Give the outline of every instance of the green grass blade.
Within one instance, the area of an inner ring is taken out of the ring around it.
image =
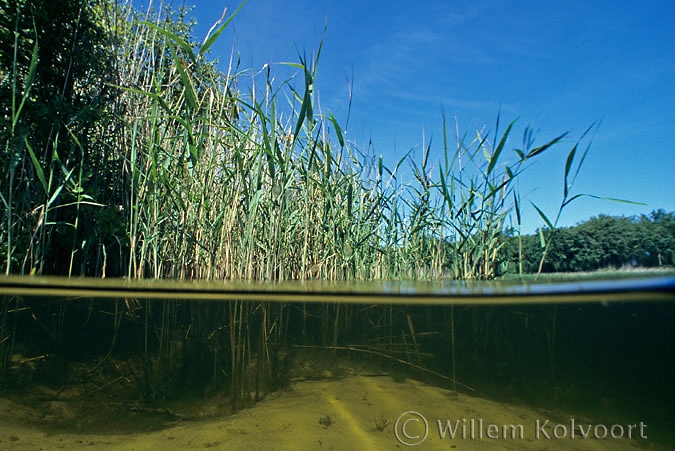
[[[540,240],[540,247],[542,248],[546,248],[546,241],[543,229],[540,228],[538,232]],[[542,262],[545,258],[546,254],[545,253],[542,257]]]
[[[174,60],[175,66],[179,73],[182,83],[183,81],[184,90],[186,98],[188,105],[193,111],[197,111],[197,96],[191,79],[186,72],[181,59],[178,55],[173,45],[170,45],[169,47]]]
[[[516,192],[513,193],[514,201],[514,208],[516,215],[517,223],[520,228],[521,225],[521,211],[519,203],[519,197]]]
[[[63,188],[70,179],[75,169],[76,168],[73,168],[65,174],[65,177],[63,183],[55,189],[54,193],[51,195],[46,205],[49,207],[54,203],[60,194]]]
[[[646,203],[635,201],[610,197],[606,197],[590,196],[591,197],[595,197],[601,200],[604,200],[614,202],[623,203],[633,205],[637,205],[644,206],[649,205]]]
[[[577,167],[571,183],[574,184],[574,182],[579,173],[588,154],[590,149],[591,144],[589,141],[589,143],[586,147],[582,156],[577,165]],[[584,135],[586,134],[585,132]]]
[[[440,178],[441,186],[441,192],[445,201],[450,208],[452,208],[452,197],[451,197],[447,187],[446,176],[444,172],[442,167],[439,167]]]
[[[196,63],[196,58],[194,52],[192,48],[185,39],[151,22],[145,21],[141,21],[141,23],[156,31],[162,35],[168,38],[182,48],[188,57],[191,63]]]
[[[198,54],[199,56],[203,56],[211,47],[216,41],[219,37],[221,33],[225,30],[230,23],[237,15],[248,1],[249,0],[244,0],[229,18],[223,23],[212,33],[208,35],[204,42],[200,47]],[[222,21],[225,16],[227,12],[227,7],[223,13],[223,16],[218,20],[214,26]]]
[[[547,216],[537,205],[530,201],[530,202],[544,221],[549,228],[550,230],[554,230],[555,228]]]
[[[296,125],[294,131],[294,142],[298,137],[303,124],[306,118],[311,117],[311,104],[310,106],[311,98],[309,93],[310,91],[310,85],[306,85],[305,92],[302,102],[301,108],[297,118]],[[305,70],[307,74],[307,72],[305,66]]]
[[[306,66],[305,65],[301,63],[291,62],[283,62],[279,63],[279,64],[288,66],[294,68],[304,70]]]
[[[524,159],[529,159],[535,156],[540,154],[559,142],[567,136],[570,132],[565,132],[547,143],[534,149],[527,153]]]
[[[48,194],[49,188],[45,176],[44,172],[29,142],[27,137],[25,137],[24,140],[25,145],[28,151],[35,170],[38,178],[44,190],[45,194]]]
[[[514,150],[517,154],[518,155],[520,160],[523,161],[526,159],[526,156],[524,152],[520,149],[514,149]]]
[[[563,208],[569,204],[573,201],[579,198],[584,197],[589,197],[595,199],[620,203],[624,203],[626,204],[643,206],[647,205],[646,203],[610,197],[599,196],[591,194],[584,193],[580,194],[577,194],[568,199],[563,203]]]
[[[502,152],[509,134],[514,125],[517,120],[513,120],[508,126],[492,156],[489,163],[486,175],[490,175],[496,165],[500,155]]]
[[[37,32],[36,30],[35,43],[32,54],[29,69],[24,86],[24,92],[19,106],[13,114],[12,122],[13,127],[17,125],[18,119],[26,101],[30,98],[30,91],[36,74],[39,57],[39,52]]]
[[[333,125],[338,139],[338,141],[341,147],[344,147],[344,137],[341,128],[338,123],[332,112],[329,112],[329,118],[328,118]]]
[[[564,198],[566,199],[568,195],[570,187],[568,183],[568,178],[578,146],[578,142],[571,150],[567,158],[565,167],[564,178]]]

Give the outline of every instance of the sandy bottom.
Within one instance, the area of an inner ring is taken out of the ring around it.
[[[272,394],[252,408],[216,419],[181,421],[172,427],[147,433],[101,435],[46,432],[35,427],[22,424],[20,412],[12,416],[12,402],[4,400],[0,436],[0,449],[43,450],[61,449],[114,450],[195,450],[206,449],[251,450],[362,450],[409,449],[403,444],[420,443],[414,448],[422,450],[448,449],[467,450],[499,449],[598,450],[666,449],[649,443],[649,425],[641,431],[648,438],[640,438],[640,425],[593,424],[590,420],[559,413],[542,412],[465,395],[434,387],[412,380],[398,383],[388,376],[353,376],[341,379],[296,382],[288,389]]]

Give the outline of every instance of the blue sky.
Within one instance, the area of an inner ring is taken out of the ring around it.
[[[470,133],[486,124],[493,134],[496,115],[501,112],[502,128],[513,119],[519,120],[506,150],[520,146],[523,127],[532,127],[540,144],[568,130],[570,138],[535,163],[519,180],[521,196],[538,204],[552,219],[562,199],[562,174],[568,150],[591,123],[602,121],[593,138],[592,148],[575,185],[574,192],[634,200],[648,204],[640,206],[583,198],[573,202],[564,212],[559,225],[570,226],[599,214],[636,215],[660,208],[675,212],[675,26],[675,3],[668,1],[482,1],[392,1],[250,0],[212,49],[212,56],[227,61],[233,48],[240,54],[242,67],[257,70],[270,63],[281,81],[288,76],[288,69],[273,63],[298,60],[298,52],[314,53],[323,38],[324,44],[319,63],[317,89],[322,109],[332,111],[344,126],[347,115],[349,84],[354,88],[347,137],[363,149],[372,141],[374,155],[382,155],[392,165],[412,147],[419,161],[424,143],[432,139],[432,161],[439,162],[442,149],[442,113],[452,122],[456,116],[461,133]],[[239,6],[239,1],[186,0],[196,6],[191,13],[198,21],[194,37],[201,41],[227,5],[231,13]],[[530,233],[544,223],[528,203],[524,213],[523,232]]]

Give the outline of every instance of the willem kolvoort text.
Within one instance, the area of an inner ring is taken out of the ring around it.
[[[534,438],[540,440],[563,439],[605,439],[609,438],[646,439],[647,437],[645,430],[647,425],[642,422],[635,424],[622,425],[616,424],[609,426],[600,424],[594,425],[577,424],[575,419],[570,419],[569,423],[552,423],[548,420],[536,420],[531,431]],[[436,420],[440,439],[524,439],[527,428],[522,424],[507,424],[501,425],[485,422],[481,419],[463,419],[454,421],[450,420]]]

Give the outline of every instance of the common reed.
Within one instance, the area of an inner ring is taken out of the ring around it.
[[[514,184],[534,158],[564,141],[565,133],[542,145],[534,145],[531,129],[526,128],[522,147],[508,155],[506,148],[516,121],[499,134],[499,118],[493,132],[483,127],[471,135],[462,134],[455,125],[455,141],[444,117],[441,164],[434,164],[431,142],[424,144],[419,162],[411,150],[390,168],[383,159],[347,139],[337,118],[317,104],[315,82],[322,45],[312,57],[301,55],[298,63],[285,63],[299,72],[293,78],[278,84],[270,66],[256,74],[240,68],[232,55],[224,71],[207,57],[209,50],[236,14],[224,15],[201,45],[193,43],[185,12],[163,8],[141,14],[129,4],[99,4],[99,25],[108,31],[114,78],[106,81],[109,102],[103,105],[106,119],[94,123],[86,144],[80,130],[66,125],[55,134],[49,153],[37,153],[29,134],[18,130],[31,116],[24,117],[38,65],[39,39],[34,39],[33,57],[24,70],[16,60],[9,90],[13,107],[8,130],[4,136],[3,235],[2,255],[6,273],[52,274],[57,262],[52,235],[68,237],[66,275],[269,280],[411,278],[436,278],[449,275],[457,279],[482,279],[497,276],[501,233],[510,214],[521,218],[521,202]],[[561,209],[581,195],[570,195],[572,165],[580,142],[573,146],[565,170],[565,191]],[[534,206],[552,231],[557,224]],[[248,94],[239,88],[243,79],[248,85]],[[402,180],[401,172],[411,173],[412,180]],[[574,173],[586,157],[587,147]],[[107,261],[115,254],[115,266]]]
[[[444,117],[441,164],[434,165],[431,142],[424,144],[420,162],[409,152],[392,166],[346,137],[339,120],[317,102],[316,80],[322,48],[287,65],[298,71],[295,77],[277,84],[271,66],[257,73],[241,68],[233,53],[225,65],[209,60],[209,50],[240,9],[223,15],[200,46],[193,41],[185,10],[173,11],[164,6],[141,13],[129,3],[101,1],[91,10],[97,25],[103,32],[110,78],[104,78],[92,67],[72,86],[101,113],[93,120],[78,116],[69,123],[57,122],[49,146],[36,150],[25,106],[35,102],[31,94],[39,67],[39,41],[36,28],[31,60],[23,66],[17,55],[23,30],[17,30],[14,62],[2,85],[10,95],[11,111],[3,138],[1,254],[6,273],[82,275],[108,277],[274,281],[315,279],[330,280],[414,279],[488,279],[496,276],[504,224],[511,213],[522,217],[516,183],[532,160],[564,141],[565,133],[539,146],[528,138],[507,157],[507,144],[516,123],[512,121],[500,135],[499,118],[493,132],[484,128],[463,136],[456,126],[454,143]],[[389,354],[402,354],[411,343],[417,365],[425,358],[417,343],[425,335],[409,315],[390,309],[332,305],[294,307],[234,301],[224,306],[173,301],[157,303],[129,299],[110,307],[114,323],[109,356],[114,352],[123,323],[143,324],[143,360],[138,377],[146,402],[156,402],[169,394],[184,368],[175,363],[197,353],[209,369],[202,377],[214,382],[228,381],[235,409],[260,396],[279,365],[278,358],[291,339],[288,324],[300,325],[301,342],[336,348],[350,341],[364,325],[378,324],[378,336],[360,335],[371,346],[386,344]],[[5,370],[11,350],[14,300],[4,299],[0,327],[0,363]],[[53,336],[58,344],[71,307],[61,302]],[[565,171],[565,195],[561,209],[577,197],[568,195],[567,181],[578,144],[571,150]],[[101,90],[90,92],[86,84],[94,78]],[[454,310],[451,315],[454,378]],[[412,174],[412,180],[402,180],[403,167]],[[552,231],[555,225],[535,206]]]

